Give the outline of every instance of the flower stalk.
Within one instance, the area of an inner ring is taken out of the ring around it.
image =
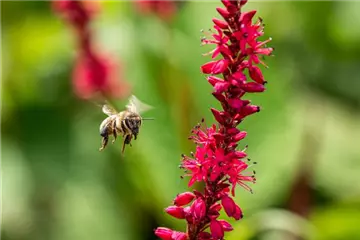
[[[267,43],[272,40],[259,41],[258,38],[264,35],[264,30],[261,17],[253,24],[253,19],[256,11],[242,12],[242,8],[248,0],[221,0],[224,7],[216,9],[223,19],[213,19],[215,32],[206,33],[208,36],[201,39],[202,45],[212,44],[216,47],[209,53],[214,60],[201,66],[201,71],[208,75],[207,80],[213,87],[212,95],[221,103],[222,110],[210,108],[217,123],[207,127],[203,121],[193,129],[190,138],[197,146],[196,152],[188,156],[182,155],[181,168],[185,169],[185,176],[191,177],[188,184],[189,188],[196,182],[202,182],[206,185],[203,192],[196,191],[179,194],[174,201],[174,206],[167,207],[166,212],[177,219],[185,219],[187,223],[187,228],[185,232],[179,232],[166,228],[160,227],[155,230],[155,234],[162,239],[167,240],[178,239],[187,240],[224,239],[224,233],[234,229],[229,222],[219,219],[220,212],[223,208],[227,216],[239,221],[243,216],[242,210],[233,199],[235,195],[235,187],[239,185],[252,193],[249,183],[256,183],[255,172],[248,172],[251,165],[246,153],[246,148],[238,151],[238,143],[246,137],[247,133],[238,129],[237,126],[247,117],[260,111],[260,107],[252,104],[250,100],[244,98],[250,93],[259,93],[265,91],[265,80],[259,65],[266,66],[260,56],[270,56],[274,48],[266,47]]]

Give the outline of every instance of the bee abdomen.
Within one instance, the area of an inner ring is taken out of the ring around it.
[[[101,129],[100,134],[103,138],[104,137],[108,136],[108,131],[107,127],[105,127]]]
[[[131,132],[131,130],[128,125],[127,123],[127,119],[125,119],[121,121],[121,127],[123,131],[123,132],[127,132],[127,133]]]

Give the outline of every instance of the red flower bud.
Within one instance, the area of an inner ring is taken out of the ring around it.
[[[234,73],[231,75],[231,78],[235,79],[240,82],[245,82],[246,80],[246,75],[242,72],[238,71]]]
[[[225,230],[223,231],[231,231],[233,230],[233,226],[232,228],[231,224],[224,220],[218,220],[219,223],[220,221],[220,225],[221,223],[223,229]]]
[[[265,81],[262,73],[259,67],[255,66],[250,66],[249,69],[249,74],[252,79],[256,82],[262,84],[264,84]]]
[[[230,135],[234,135],[239,133],[241,131],[236,128],[229,128],[227,131],[228,134]]]
[[[253,93],[257,92],[261,92],[265,91],[265,88],[263,84],[260,84],[256,82],[251,82],[244,84],[240,87],[246,92]]]
[[[174,231],[171,237],[172,240],[187,240],[188,238],[187,239],[187,235],[186,233]]]
[[[208,74],[216,74],[223,73],[227,68],[229,64],[229,61],[225,59],[221,59],[221,60],[209,62],[201,66],[201,69],[203,73]]]
[[[261,54],[266,55],[268,56],[271,55],[271,54],[274,49],[272,48],[261,48],[257,49],[256,51],[253,51],[257,54]]]
[[[245,138],[247,134],[247,132],[243,131],[241,132],[240,132],[233,137],[232,138],[233,141],[237,142]]]
[[[242,218],[243,218],[242,210],[241,210],[239,206],[236,205],[235,213],[233,214],[233,218],[236,220],[238,220]]]
[[[255,105],[248,105],[244,107],[243,107],[241,111],[242,117],[244,117],[260,111],[260,107]]]
[[[216,83],[220,82],[224,82],[224,80],[218,77],[214,76],[209,76],[207,79],[209,83],[213,86],[215,86]]]
[[[228,29],[228,23],[222,20],[221,20],[214,18],[213,17],[213,21],[215,24],[216,25],[222,29]]]
[[[195,221],[199,222],[200,221],[205,217],[206,213],[206,205],[203,199],[199,198],[197,198],[193,203],[191,207],[191,211],[193,216],[195,220]]]
[[[215,94],[216,93],[222,93],[228,89],[230,85],[228,82],[223,81],[221,82],[217,82],[214,87]]]
[[[162,227],[158,227],[155,231],[155,235],[164,240],[172,240],[172,235],[174,231],[168,228]]]
[[[230,106],[231,107],[237,111],[239,111],[243,106],[243,101],[237,98],[231,98],[233,99],[228,99],[228,103]]]
[[[194,199],[195,195],[191,192],[183,192],[185,193],[178,194],[174,200],[174,204],[177,206],[183,206],[189,203]]]
[[[223,239],[224,235],[224,231],[222,225],[219,221],[215,220],[211,220],[210,224],[210,228],[211,234],[212,235],[214,239]]]
[[[170,215],[174,217],[179,219],[183,219],[185,218],[185,214],[183,209],[182,207],[174,206],[170,206],[164,210]]]
[[[255,14],[256,14],[256,10],[252,10],[254,11],[245,12],[241,14],[240,18],[240,22],[245,25],[247,25],[251,24],[252,19]]]
[[[229,217],[231,217],[235,214],[236,210],[236,206],[237,206],[234,201],[233,199],[226,195],[222,197],[221,202],[222,205],[226,213]]]
[[[221,1],[230,13],[233,13],[231,14],[238,12],[239,10],[239,9],[236,4],[237,4],[237,2],[232,0],[221,0]]]
[[[220,93],[212,93],[212,94],[218,101],[222,102],[226,102],[226,100],[224,96]]]
[[[222,208],[220,204],[218,203],[214,203],[210,208],[211,211],[215,211],[219,212],[221,209]]]
[[[247,156],[247,154],[245,152],[241,151],[236,151],[235,153],[235,157],[238,158],[243,158]]]
[[[240,0],[240,6],[242,6],[246,4],[247,2],[247,0]]]
[[[201,71],[206,74],[210,74],[212,73],[212,69],[214,65],[216,62],[217,61],[211,61],[213,62],[209,62],[201,66]]]
[[[211,110],[216,120],[217,121],[221,124],[225,123],[224,122],[224,119],[222,115],[221,116],[221,112],[213,108],[211,108]]]
[[[220,7],[216,8],[216,9],[221,16],[226,19],[230,17],[231,15],[226,9],[222,8],[218,8]]]
[[[192,207],[188,206],[183,209],[183,210],[185,214],[185,216],[187,216],[191,214],[191,208]]]

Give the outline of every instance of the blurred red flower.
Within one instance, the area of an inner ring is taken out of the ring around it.
[[[162,19],[166,21],[171,21],[176,13],[177,11],[178,5],[177,7],[177,2],[173,0],[162,0],[158,1],[140,0],[138,1],[134,1],[135,6],[138,11],[139,12],[144,14],[153,13],[160,17]]]
[[[112,58],[108,57],[98,56],[86,56],[79,56],[73,72],[73,84],[75,92],[80,98],[87,99],[91,98],[98,92],[107,97],[124,98],[128,95],[128,91],[129,87],[125,82],[119,82],[119,74],[120,70],[118,65],[114,62]]]
[[[73,85],[75,94],[80,98],[85,99],[89,99],[101,94],[102,96],[116,98],[127,98],[129,91],[129,86],[121,77],[119,66],[112,57],[94,50],[94,44],[91,31],[89,26],[95,14],[100,11],[100,6],[98,2],[65,0],[54,0],[52,3],[55,11],[64,18],[65,21],[73,27],[77,35],[78,47],[78,53],[77,58],[73,72]]]

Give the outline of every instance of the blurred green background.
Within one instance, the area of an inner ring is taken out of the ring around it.
[[[75,56],[76,43],[71,29],[51,9],[49,2],[1,2],[2,43],[1,140],[2,172],[2,239],[56,240],[95,239],[155,239],[152,230],[158,226],[165,226],[184,231],[184,222],[173,219],[162,211],[178,193],[186,190],[186,180],[179,179],[182,172],[178,167],[181,154],[194,150],[194,146],[187,138],[192,127],[204,116],[208,124],[214,122],[208,108],[219,106],[211,95],[211,88],[198,68],[210,58],[201,56],[211,47],[200,47],[200,30],[212,27],[211,18],[218,17],[215,8],[222,5],[218,2],[178,2],[179,8],[171,21],[164,21],[155,14],[142,14],[135,10],[133,2],[102,2],[102,9],[93,22],[92,26],[97,43],[104,52],[110,52],[122,60],[124,78],[132,87],[132,92],[143,101],[156,107],[145,117],[155,117],[157,121],[145,122],[138,139],[121,155],[121,140],[100,152],[99,124],[105,117],[94,103],[77,99],[73,92],[71,82],[71,72]],[[240,127],[248,131],[248,137],[241,142],[249,145],[248,153],[251,159],[259,163],[255,166],[258,182],[253,187],[254,195],[238,188],[236,200],[244,210],[245,219],[233,223],[235,230],[227,235],[227,239],[360,239],[360,43],[360,3],[340,1],[334,2],[257,1],[246,4],[245,10],[256,9],[266,24],[265,35],[274,38],[270,45],[275,47],[275,57],[267,57],[266,62],[270,68],[263,71],[268,83],[266,93],[247,96],[264,110],[246,119]],[[120,110],[126,101],[117,101],[117,106]]]

